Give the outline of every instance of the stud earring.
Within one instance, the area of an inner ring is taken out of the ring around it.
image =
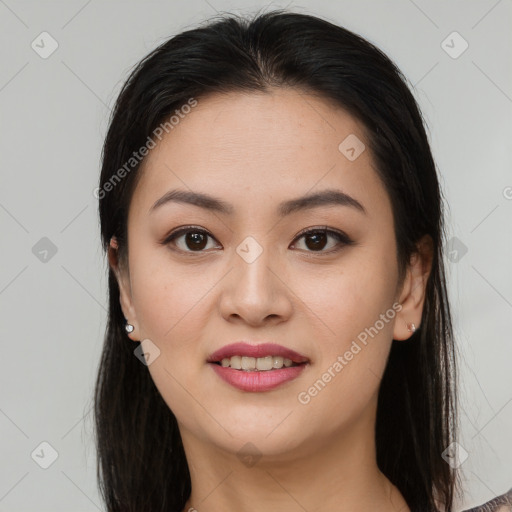
[[[134,326],[128,323],[126,323],[125,328],[126,332],[129,333],[133,332],[134,328]]]
[[[417,329],[414,323],[411,323],[407,324],[408,331],[414,333]]]

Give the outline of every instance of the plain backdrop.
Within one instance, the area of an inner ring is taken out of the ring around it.
[[[247,13],[281,7],[322,17],[356,31],[384,50],[405,73],[423,110],[446,199],[448,228],[452,245],[447,264],[455,327],[461,358],[461,444],[468,455],[461,467],[465,491],[461,509],[479,504],[512,487],[512,269],[512,167],[510,146],[512,139],[512,4],[511,0],[445,1],[400,0],[384,1],[328,1],[276,2],[208,0],[166,1],[69,0],[65,1],[0,0],[0,144],[1,166],[0,207],[1,240],[0,299],[2,357],[0,361],[0,511],[103,511],[97,488],[91,411],[93,386],[103,340],[106,314],[106,263],[100,247],[96,198],[93,194],[99,174],[101,148],[112,103],[132,67],[153,48],[171,36],[221,11]]]

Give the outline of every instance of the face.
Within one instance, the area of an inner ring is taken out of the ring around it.
[[[421,321],[422,289],[409,272],[405,281],[399,284],[392,210],[389,198],[374,168],[370,151],[359,144],[367,144],[363,126],[345,111],[322,99],[289,89],[277,89],[269,93],[234,93],[203,98],[146,157],[142,176],[133,195],[128,218],[128,269],[117,269],[124,315],[135,328],[130,337],[144,342],[150,351],[161,351],[147,368],[157,387],[178,420],[186,448],[199,440],[224,453],[235,453],[249,441],[268,457],[312,452],[322,444],[354,432],[372,433],[378,388],[393,338],[402,340],[410,336],[405,323]],[[275,343],[295,351],[309,359],[295,377],[274,388],[255,391],[242,390],[221,378],[207,359],[216,350],[240,340],[250,344]],[[225,206],[225,211],[174,200],[156,202],[169,192],[177,190],[213,196]],[[332,191],[329,201],[282,204],[326,191]]]

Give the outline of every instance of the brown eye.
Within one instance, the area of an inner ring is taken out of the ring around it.
[[[187,247],[193,250],[200,250],[204,249],[207,244],[207,236],[203,233],[194,232],[190,232],[185,234],[184,242]]]
[[[325,233],[316,232],[318,233],[312,233],[305,236],[305,242],[308,249],[315,250],[322,250],[327,243],[328,239],[328,235]]]
[[[291,246],[293,248],[298,248],[307,252],[326,253],[334,252],[346,245],[350,245],[354,243],[349,237],[342,232],[340,232],[325,228],[315,228],[304,232],[297,237],[296,240],[304,239],[304,247],[297,247],[297,243]],[[162,243],[165,245],[173,245],[183,252],[192,253],[202,253],[212,246],[208,247],[208,239],[215,240],[207,231],[190,226],[179,229],[169,235]]]
[[[164,240],[163,245],[171,244],[176,246],[180,250],[184,252],[204,252],[204,249],[207,248],[209,238],[214,239],[207,231],[191,227],[184,227],[172,233]]]
[[[296,240],[304,239],[304,244],[306,252],[331,252],[343,246],[352,244],[353,242],[348,236],[341,232],[334,231],[326,228],[321,229],[318,228],[312,229],[302,233]],[[336,242],[329,244],[329,239],[334,239]],[[304,249],[294,244],[294,248]],[[327,250],[323,250],[326,248],[327,246]]]

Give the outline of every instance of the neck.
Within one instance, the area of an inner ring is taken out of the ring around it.
[[[240,512],[254,512],[268,509],[283,512],[296,512],[300,510],[315,512],[334,510],[341,512],[359,510],[378,510],[382,512],[410,512],[407,504],[399,491],[378,469],[373,431],[374,417],[362,419],[342,432],[333,432],[328,436],[308,442],[290,451],[277,454],[263,454],[254,464],[242,462],[236,450],[229,452],[195,437],[180,424],[180,428],[191,475],[192,493],[182,512],[220,512],[236,510]],[[360,432],[369,432],[368,436],[362,436]],[[242,447],[247,440],[237,444]]]

